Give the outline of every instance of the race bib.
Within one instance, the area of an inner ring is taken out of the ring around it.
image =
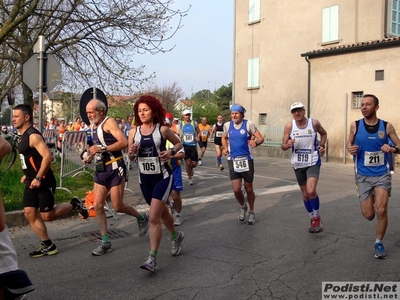
[[[201,134],[203,137],[207,137],[208,135],[208,131],[206,130],[202,130]]]
[[[367,166],[377,166],[384,165],[384,154],[382,151],[372,152],[365,151],[364,154],[364,165]]]
[[[192,133],[184,133],[184,134],[183,138],[184,142],[190,143],[194,141],[194,134]]]
[[[27,169],[27,166],[25,162],[25,159],[23,154],[19,154],[20,158],[21,164],[22,169]]]
[[[311,150],[307,149],[295,149],[295,154],[296,158],[295,165],[298,166],[311,166],[312,160],[311,154],[312,156]]]
[[[59,134],[59,139],[62,139],[64,135],[65,134]]]
[[[161,172],[160,168],[159,159],[158,157],[139,157],[138,159],[138,163],[139,169],[141,174],[160,174]]]
[[[216,131],[216,132],[215,136],[219,138],[222,137],[223,133],[223,131]]]
[[[233,163],[233,165],[234,171],[239,173],[249,171],[249,162],[246,156],[240,156],[242,157],[238,157],[234,158]]]

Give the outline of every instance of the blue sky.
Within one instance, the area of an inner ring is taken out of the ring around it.
[[[176,45],[171,52],[152,55],[147,54],[140,57],[142,64],[146,65],[146,73],[150,74],[153,72],[157,73],[153,84],[159,87],[171,86],[175,81],[178,86],[182,88],[184,96],[188,96],[201,90],[206,89],[213,91],[223,85],[227,85],[232,82],[233,58],[233,0],[176,0],[174,6],[184,10],[191,4],[191,9],[183,20],[183,26],[170,41],[169,41],[162,47],[166,48]]]

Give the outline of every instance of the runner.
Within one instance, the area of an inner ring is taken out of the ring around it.
[[[204,116],[201,120],[201,124],[198,125],[199,129],[199,135],[200,135],[198,143],[201,150],[200,157],[198,163],[199,166],[203,165],[202,164],[202,159],[205,153],[207,146],[208,141],[210,138],[212,131],[211,127],[208,123],[207,125],[207,118],[205,117]]]
[[[183,120],[181,126],[181,140],[183,141],[183,145],[185,153],[185,165],[188,178],[189,185],[193,185],[194,168],[198,166],[198,154],[197,150],[196,143],[199,139],[199,131],[197,122],[191,119],[191,112],[188,110],[184,110],[182,114],[183,116]]]
[[[223,133],[223,128],[224,124],[222,115],[218,115],[217,119],[217,123],[213,125],[212,132],[212,136],[214,136],[214,142],[216,153],[216,162],[217,166],[221,171],[225,169],[224,168],[222,164],[222,154],[221,147],[222,145],[221,140]]]

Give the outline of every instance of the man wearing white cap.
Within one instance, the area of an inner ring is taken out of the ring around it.
[[[305,106],[300,102],[296,102],[291,105],[290,110],[294,119],[291,122],[287,123],[284,129],[284,133],[281,148],[285,151],[292,148],[292,156],[291,161],[299,185],[303,196],[303,202],[310,218],[311,225],[309,229],[309,233],[319,233],[323,231],[323,227],[319,213],[320,201],[316,189],[319,177],[321,162],[321,155],[325,153],[325,143],[327,139],[327,133],[318,120],[305,117]],[[321,134],[319,145],[317,133]]]
[[[227,159],[232,186],[235,197],[240,206],[240,210],[238,220],[244,222],[248,208],[244,200],[244,195],[242,189],[242,179],[244,182],[244,187],[247,194],[249,209],[247,225],[255,225],[255,215],[254,211],[255,195],[253,187],[254,171],[254,162],[251,153],[251,148],[257,147],[264,142],[264,138],[258,130],[252,121],[243,119],[246,111],[242,105],[234,104],[231,108],[231,122],[224,123],[223,132],[221,141],[223,149],[222,151],[223,155],[229,155]],[[256,139],[251,139],[253,135]]]

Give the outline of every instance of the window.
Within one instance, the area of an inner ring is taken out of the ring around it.
[[[267,125],[267,113],[260,113],[259,116],[259,125]]]
[[[327,43],[338,42],[339,40],[339,6],[337,5],[335,6],[328,7],[323,9],[322,18],[322,44]]]
[[[394,36],[399,36],[400,34],[400,0],[392,0],[392,3],[390,13],[390,34]]]
[[[384,70],[376,70],[375,73],[375,81],[379,81],[384,80]]]
[[[361,91],[357,91],[359,92],[352,92],[352,109],[360,109],[361,107],[361,103],[363,95],[363,92]]]
[[[252,58],[254,59],[249,59],[248,64],[248,88],[258,88],[259,86],[259,58]]]
[[[249,0],[249,23],[252,23],[259,22],[261,18],[260,5],[261,0]]]

